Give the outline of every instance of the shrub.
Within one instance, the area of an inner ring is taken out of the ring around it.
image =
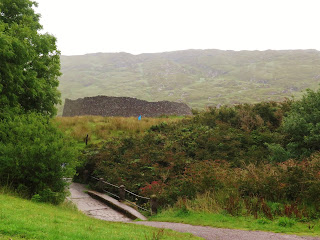
[[[66,183],[63,181],[63,177],[73,176],[75,167],[77,160],[77,150],[74,144],[52,125],[47,117],[34,113],[20,115],[10,118],[0,119],[0,184],[5,185],[10,185],[16,189],[22,194],[28,197],[39,194],[38,199],[55,203],[61,202],[64,198],[64,191]]]
[[[261,216],[269,219],[273,219],[278,216],[293,216],[298,219],[307,218],[317,218],[316,210],[320,208],[319,204],[320,200],[320,154],[316,153],[306,160],[287,160],[291,155],[284,145],[287,135],[282,133],[278,128],[285,113],[290,109],[292,103],[262,103],[254,105],[240,105],[229,108],[225,107],[218,109],[214,108],[198,114],[193,118],[189,118],[173,123],[163,123],[153,126],[142,135],[128,135],[115,137],[105,142],[101,148],[84,153],[85,161],[81,170],[86,169],[97,177],[103,177],[109,182],[119,185],[123,184],[130,190],[148,196],[155,193],[159,198],[160,206],[173,205],[180,199],[184,199],[190,209],[209,209],[214,212],[220,208],[233,215],[238,215],[243,213],[253,215],[257,218]],[[198,196],[205,196],[209,193],[214,199],[207,204],[207,198]],[[270,162],[270,150],[273,154]],[[312,206],[310,209],[304,206]]]
[[[320,138],[320,89],[313,91],[308,89],[301,100],[293,102],[291,109],[286,117],[284,118],[282,126],[283,131],[287,136],[287,141],[286,148],[289,153],[294,157],[302,159],[311,155],[315,151],[320,150],[319,140]]]
[[[294,219],[286,217],[281,217],[280,219],[279,217],[278,224],[279,226],[284,227],[289,227],[289,228],[293,226],[296,223]]]

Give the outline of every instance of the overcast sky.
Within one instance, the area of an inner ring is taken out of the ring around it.
[[[36,11],[42,15],[41,22],[44,27],[44,31],[55,35],[58,39],[58,47],[64,55],[75,55],[99,52],[126,52],[134,54],[159,52],[190,49],[256,50],[277,49],[320,49],[320,0],[314,0],[35,0],[40,4]]]

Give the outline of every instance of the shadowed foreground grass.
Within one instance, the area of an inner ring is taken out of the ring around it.
[[[198,212],[194,212],[186,210],[180,210],[168,209],[170,210],[163,211],[157,215],[148,219],[151,221],[171,222],[184,223],[194,225],[198,225],[215,227],[222,228],[238,229],[247,230],[257,230],[291,234],[299,235],[303,235],[320,236],[320,226],[319,221],[306,223],[298,222],[291,218],[282,217],[272,221],[265,218],[255,219],[252,217],[246,216],[242,216],[236,217],[225,214]]]
[[[1,194],[0,197],[0,240],[9,239],[16,240],[27,239],[31,240],[36,239],[57,240],[61,239],[80,240],[124,239],[201,239],[188,234],[177,233],[169,230],[158,229],[130,224],[108,222],[91,218],[69,207],[59,206],[54,206],[46,204],[40,204],[10,196]]]

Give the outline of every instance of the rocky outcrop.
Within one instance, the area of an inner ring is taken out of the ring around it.
[[[157,117],[163,115],[192,115],[191,110],[185,103],[180,103],[165,101],[153,102],[149,102],[141,100],[135,98],[121,97],[95,96],[97,97],[88,97],[82,98],[75,100],[66,99],[63,112],[63,116],[99,115],[100,116],[117,116],[130,117],[132,116],[137,117],[140,115],[144,117]]]

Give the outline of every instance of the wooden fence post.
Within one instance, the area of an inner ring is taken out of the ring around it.
[[[157,214],[158,206],[158,200],[156,195],[151,195],[150,199],[151,213],[152,214]]]
[[[125,186],[123,185],[122,184],[119,188],[119,197],[120,199],[118,200],[123,201],[125,200]]]
[[[88,136],[89,138],[88,133],[85,138],[85,142],[86,146],[88,142]]]
[[[89,171],[88,170],[84,170],[83,173],[83,183],[87,183],[88,181],[89,175]]]
[[[103,184],[104,179],[103,178],[99,178],[98,186],[98,190],[102,192],[103,192],[104,186],[104,182]]]

